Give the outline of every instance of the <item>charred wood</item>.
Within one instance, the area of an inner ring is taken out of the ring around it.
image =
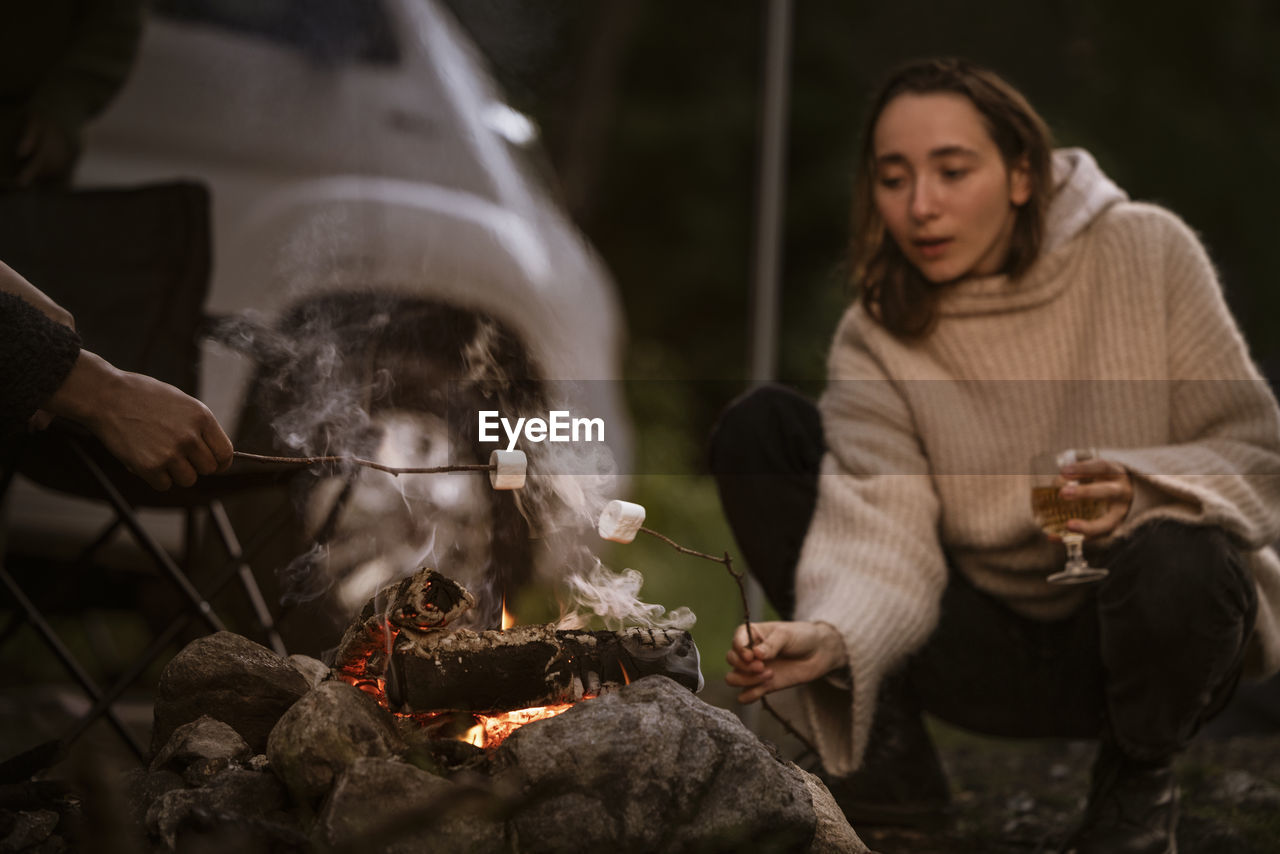
[[[386,695],[392,709],[406,712],[451,709],[482,711],[501,711],[570,702],[647,675],[664,674],[695,693],[702,685],[697,648],[687,631],[636,628],[619,631],[556,630],[545,624],[478,633],[465,630],[400,639],[395,645],[386,674]]]

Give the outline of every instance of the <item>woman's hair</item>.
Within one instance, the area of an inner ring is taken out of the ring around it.
[[[937,289],[904,256],[889,234],[874,202],[875,157],[873,132],[883,110],[893,99],[904,94],[956,93],[965,96],[979,112],[1008,169],[1025,162],[1028,174],[1031,195],[1017,213],[1005,272],[1015,279],[1027,270],[1039,254],[1052,187],[1051,161],[1052,139],[1047,126],[1022,95],[999,76],[961,59],[948,58],[919,61],[905,66],[890,75],[873,100],[865,128],[861,157],[857,167],[853,208],[850,265],[854,283],[868,312],[894,335],[920,338],[932,329],[936,316]]]

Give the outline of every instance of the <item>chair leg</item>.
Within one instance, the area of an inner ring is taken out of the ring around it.
[[[121,696],[172,643],[195,616],[188,612],[175,618],[135,660],[129,670],[98,698],[93,706],[64,737],[64,742],[71,743],[98,717],[106,713],[112,703]],[[210,587],[210,598],[218,595],[239,572],[239,567],[233,560],[230,567],[222,572]]]
[[[115,509],[124,524],[137,541],[163,569],[173,582],[195,608],[198,615],[213,631],[226,631],[226,626],[213,611],[208,601],[203,597],[169,555],[154,539],[139,522],[133,509],[114,486],[97,464],[78,442],[69,439],[68,444],[103,490],[105,496]]]
[[[5,569],[0,566],[0,581],[22,608],[27,618],[46,643],[84,690],[96,703],[105,696],[93,679],[82,668],[54,630]],[[141,761],[145,761],[146,751],[130,730],[124,724],[109,703],[99,714],[105,716]]]
[[[210,518],[230,558],[236,565],[242,588],[254,612],[259,625],[263,630],[273,650],[283,658],[287,655],[287,650],[251,568],[245,560],[243,550],[221,502],[215,499],[209,502],[208,509]]]

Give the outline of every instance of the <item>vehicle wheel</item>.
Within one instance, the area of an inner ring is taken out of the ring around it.
[[[514,335],[491,317],[439,302],[396,296],[342,293],[314,299],[295,307],[274,330],[242,330],[239,339],[258,362],[237,436],[237,449],[289,456],[347,456],[372,459],[397,468],[487,462],[489,449],[478,444],[477,410],[511,412],[546,411],[539,371]],[[484,473],[393,475],[360,466],[341,464],[308,467],[287,488],[239,502],[229,510],[239,525],[276,527],[257,531],[259,558],[250,558],[269,602],[281,612],[280,626],[290,652],[317,653],[336,644],[343,627],[380,587],[428,565],[460,582],[478,596],[471,622],[475,628],[498,627],[504,598],[528,582],[534,569],[529,529],[539,511],[516,493],[492,490]]]

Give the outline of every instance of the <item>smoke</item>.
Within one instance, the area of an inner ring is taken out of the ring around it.
[[[346,312],[345,299],[317,300],[305,303],[288,316],[281,328],[270,328],[250,314],[224,321],[211,333],[216,341],[252,357],[258,367],[253,393],[257,410],[267,417],[276,447],[304,456],[359,454],[369,448],[373,402],[387,395],[395,382],[390,372],[375,363],[375,347],[391,322],[391,314],[376,296],[352,294],[350,302],[358,300],[374,307],[358,314]]]
[[[296,603],[324,596],[345,612],[356,613],[377,591],[427,565],[460,582],[478,598],[469,622],[482,629],[496,624],[505,597],[535,577],[568,598],[566,622],[600,619],[607,624],[683,628],[694,623],[687,607],[670,612],[638,598],[643,579],[635,569],[613,574],[594,555],[598,514],[617,493],[617,465],[606,442],[521,442],[529,461],[525,489],[495,494],[482,473],[395,476],[347,464],[308,471],[297,490],[301,539],[310,545],[279,573],[285,601]],[[495,408],[507,417],[546,417],[552,409],[582,413],[583,389],[570,383],[548,382],[516,337],[494,319],[439,302],[348,291],[314,298],[296,307],[273,329],[247,314],[219,325],[215,340],[251,356],[258,365],[247,429],[248,448],[300,456],[359,456],[397,467],[430,467],[487,460],[488,448],[478,442],[476,412]]]
[[[690,608],[680,607],[669,612],[661,605],[642,602],[638,595],[644,581],[641,572],[628,568],[616,574],[597,559],[584,572],[569,574],[565,580],[569,592],[573,598],[573,605],[561,618],[558,629],[585,628],[593,615],[601,619],[605,627],[614,631],[630,626],[653,628],[689,630],[697,620]]]
[[[600,513],[609,500],[615,497],[617,478],[615,461],[607,445],[592,443],[555,444],[539,443],[524,448],[528,461],[528,475],[525,487],[514,494],[517,506],[536,536],[549,537],[565,529],[579,533],[584,529],[594,530]]]
[[[482,319],[472,339],[466,343],[462,350],[461,357],[465,372],[464,379],[473,383],[488,382],[505,389],[510,387],[512,380],[500,358],[497,349],[499,337],[497,325],[491,319]]]
[[[321,570],[328,557],[328,549],[323,544],[316,544],[292,560],[278,572],[282,590],[281,601],[284,606],[289,607],[321,597],[333,586],[333,579]]]

